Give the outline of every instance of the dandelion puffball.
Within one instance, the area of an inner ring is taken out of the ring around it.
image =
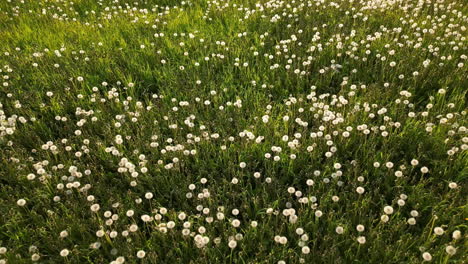
[[[26,200],[24,199],[20,199],[17,201],[17,205],[23,207],[21,206],[25,206],[26,202]]]

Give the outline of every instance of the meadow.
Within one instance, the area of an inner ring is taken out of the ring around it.
[[[460,0],[104,0],[0,0],[0,264],[33,263],[267,263],[466,263],[468,222],[468,103],[468,3]]]

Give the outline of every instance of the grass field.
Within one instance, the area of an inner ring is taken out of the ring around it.
[[[468,201],[468,101],[468,3],[463,0],[213,0],[0,0],[0,263],[280,263],[467,263]]]

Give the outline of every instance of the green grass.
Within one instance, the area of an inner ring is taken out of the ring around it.
[[[411,1],[226,1],[134,1],[120,0],[34,1],[0,0],[0,263],[123,263],[177,263],[419,263],[430,260],[437,263],[462,263],[466,260],[468,152],[467,120],[468,57],[468,6],[461,0],[415,2]],[[385,206],[394,208],[386,220]],[[99,204],[100,210],[92,212],[92,204]],[[154,195],[150,200],[144,197],[149,191]],[[364,225],[364,232],[357,231],[357,225]],[[336,227],[343,227],[343,234],[337,234]],[[236,228],[232,223],[236,218],[241,224]],[[141,216],[154,217],[145,222]],[[128,231],[136,224],[139,230]],[[284,236],[286,243],[277,243]]]

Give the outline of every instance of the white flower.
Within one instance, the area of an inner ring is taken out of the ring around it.
[[[17,205],[22,207],[23,206],[26,204],[26,200],[24,199],[20,199],[17,201]]]
[[[151,192],[147,192],[145,195],[145,198],[148,199],[148,200],[153,198],[153,194]]]
[[[234,240],[230,240],[228,244],[229,248],[233,249],[237,246],[237,242]]]
[[[362,225],[360,224],[356,226],[356,230],[359,232],[363,232],[365,229],[366,228]]]
[[[358,187],[357,186],[356,191],[358,194],[363,194],[365,191],[366,190],[362,187]]]
[[[60,232],[60,237],[63,238],[67,237],[68,236],[68,232],[65,230]]]
[[[425,174],[429,172],[429,169],[426,167],[422,167],[421,170],[422,173]]]
[[[335,230],[337,234],[343,234],[344,230],[343,227],[339,226],[338,227],[337,226]]]
[[[439,235],[439,236],[444,234],[444,232],[443,228],[439,227],[435,227],[434,229],[434,233],[437,235]]]
[[[64,249],[60,251],[60,256],[65,257],[67,257],[69,254],[69,250],[68,249]]]
[[[141,259],[145,257],[146,253],[145,251],[141,250],[140,249],[137,253],[137,257]]]
[[[92,212],[96,212],[99,211],[100,207],[100,205],[98,204],[92,204],[90,208]]]
[[[36,253],[35,253],[31,256],[31,260],[34,261],[34,262],[39,260],[40,259],[40,255]]]
[[[138,226],[135,224],[133,224],[129,227],[129,231],[132,232],[136,232],[138,230]]]
[[[240,226],[240,221],[238,219],[234,219],[232,222],[232,226],[236,227],[236,228]]]
[[[384,209],[385,214],[389,215],[393,213],[394,211],[394,209],[390,206],[385,206]]]
[[[366,238],[363,236],[359,236],[357,239],[358,243],[361,244],[365,244],[366,242]]]
[[[426,261],[431,261],[432,259],[432,255],[430,253],[426,252],[425,251],[422,255],[422,256],[425,262]]]
[[[288,241],[286,237],[282,236],[284,237],[280,237],[279,242],[281,244],[285,245],[287,242]]]
[[[449,244],[446,248],[446,250],[447,254],[452,255],[456,254],[457,250],[456,248],[450,245]]]
[[[318,210],[315,212],[315,216],[319,218],[323,215],[322,211]]]

